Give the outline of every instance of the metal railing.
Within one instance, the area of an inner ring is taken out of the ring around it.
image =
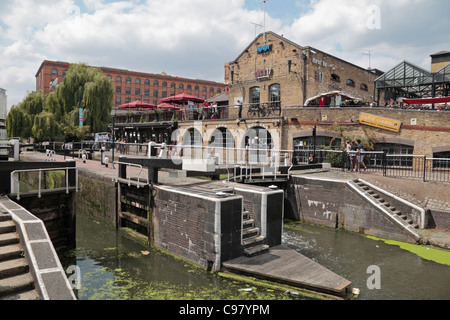
[[[424,155],[398,154],[388,154],[384,152],[362,152],[361,154],[364,164],[360,166],[361,171],[374,172],[379,172],[388,177],[420,179],[424,181],[446,182],[450,182],[450,159],[446,158],[430,158]],[[345,151],[325,150],[321,149],[317,150],[296,150],[294,153],[294,161],[296,164],[317,163],[329,162],[333,168],[338,168],[344,170],[351,170],[354,166],[357,160],[357,156],[351,157]],[[311,155],[314,160],[310,161]]]
[[[46,188],[42,188],[42,182],[43,180],[42,173],[53,171],[65,171],[65,179],[64,177],[65,185],[61,189],[65,190],[68,195],[71,188],[75,188],[75,191],[78,191],[78,171],[76,167],[65,167],[63,168],[54,168],[38,169],[34,169],[16,170],[11,172],[11,194],[16,196],[17,200],[20,200],[20,183],[20,173],[27,173],[38,172],[38,183],[37,188],[29,190],[23,192],[31,192],[35,190],[37,191],[38,198],[41,198],[43,190],[55,190],[59,188],[52,188],[50,189]],[[71,185],[71,182],[69,178],[69,170],[75,170],[75,186]],[[27,185],[33,187],[29,184]]]
[[[136,179],[137,181],[137,187],[139,190],[140,186],[140,182],[145,180],[147,184],[149,183],[148,178],[141,178],[141,174],[143,173],[144,169],[141,165],[124,162],[118,161],[114,161],[113,163],[115,164],[122,165],[126,167],[124,174],[126,175],[128,182],[128,186],[131,186],[132,179]],[[139,170],[136,177],[132,178],[132,173],[131,168],[136,168]],[[117,170],[117,176],[112,180],[118,183],[120,170]]]

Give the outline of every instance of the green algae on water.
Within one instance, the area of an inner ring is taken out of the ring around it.
[[[393,240],[388,240],[379,238],[372,236],[367,236],[367,238],[378,241],[382,241],[389,245],[393,245],[398,246],[402,249],[408,251],[417,255],[424,259],[436,262],[440,264],[449,265],[450,267],[450,252],[446,250],[442,249],[438,249],[422,245],[412,244],[407,243]]]

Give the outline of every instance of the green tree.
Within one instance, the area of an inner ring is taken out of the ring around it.
[[[84,121],[90,128],[92,132],[99,132],[107,130],[108,126],[111,121],[111,109],[113,100],[112,81],[104,76],[100,70],[96,68],[88,67],[84,64],[73,64],[69,69],[63,81],[57,90],[58,97],[65,115],[69,114],[82,108],[84,109]],[[66,119],[72,121],[65,126],[78,126],[78,118],[71,116]]]
[[[97,132],[106,131],[111,120],[111,110],[113,99],[112,81],[104,76],[100,70],[96,68],[88,67],[84,64],[73,64],[70,68],[60,86],[52,93],[45,95],[41,92],[30,93],[19,105],[12,108],[6,119],[8,135],[12,137],[18,137],[27,138],[32,136],[40,140],[53,139],[62,134],[67,139],[83,139],[91,132]],[[79,108],[84,109],[84,120],[85,126],[79,127]]]

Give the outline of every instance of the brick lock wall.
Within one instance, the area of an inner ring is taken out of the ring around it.
[[[411,241],[404,231],[397,226],[359,196],[346,187],[346,182],[339,182],[309,179],[294,176],[293,179],[295,194],[296,204],[298,208],[299,220],[313,223],[330,227],[339,227],[352,232],[359,232],[370,235],[407,242]]]

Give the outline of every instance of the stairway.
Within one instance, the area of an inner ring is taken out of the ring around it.
[[[358,186],[374,199],[392,211],[392,213],[396,215],[402,219],[409,225],[410,225],[415,229],[419,229],[419,225],[416,223],[406,215],[404,214],[388,202],[375,190],[368,186],[363,182],[359,180],[355,181]]]
[[[34,286],[34,280],[29,271],[28,263],[24,256],[24,251],[22,246],[20,243],[20,237],[16,231],[16,227],[10,215],[0,213],[0,300],[39,300],[39,295]]]
[[[248,211],[244,211],[243,214],[242,237],[243,241],[245,255],[249,257],[255,256],[266,252],[269,250],[269,246],[264,244],[265,237],[260,235],[260,230],[255,225],[254,219],[251,219],[250,215]]]

